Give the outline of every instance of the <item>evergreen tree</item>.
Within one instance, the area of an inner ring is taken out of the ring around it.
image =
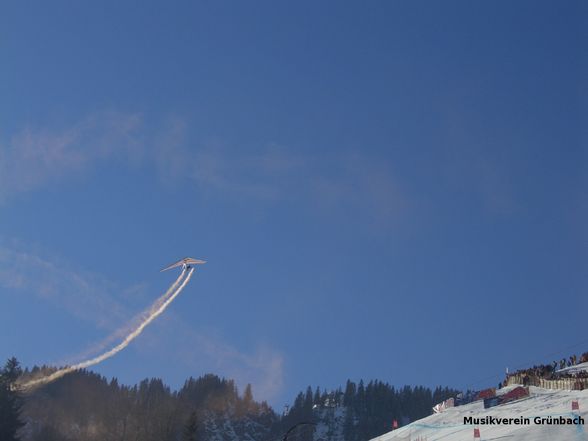
[[[250,408],[254,400],[253,399],[252,387],[251,384],[247,384],[246,388],[245,389],[243,397],[243,401],[245,405],[245,410],[250,410]]]
[[[16,390],[12,387],[13,383],[20,375],[22,371],[17,360],[13,357],[7,361],[4,368],[0,372],[0,440],[5,441],[19,441],[17,433],[20,428],[24,425],[20,419],[21,400]]]
[[[311,386],[308,386],[307,390],[306,391],[304,402],[304,407],[305,411],[310,412],[310,416],[312,414],[313,400],[313,394]]]
[[[197,414],[195,411],[190,414],[183,431],[182,441],[199,441],[198,433],[199,423]]]
[[[356,394],[356,387],[355,383],[348,379],[347,382],[345,391],[343,399],[343,405],[347,407],[351,407],[354,403],[354,399]]]
[[[313,401],[313,405],[315,405],[319,406],[325,403],[323,402],[321,402],[321,396],[320,389],[317,385],[317,387],[314,394]]]
[[[357,388],[357,393],[355,399],[355,406],[354,406],[356,411],[360,417],[363,417],[365,408],[366,401],[366,397],[364,384],[363,380],[360,380],[360,381]]]
[[[345,441],[357,441],[357,433],[355,421],[355,415],[353,407],[349,406],[345,410],[345,417],[343,425],[343,433]]]

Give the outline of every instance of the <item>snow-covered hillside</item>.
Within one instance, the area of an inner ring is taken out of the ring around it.
[[[574,418],[580,415],[588,424],[588,390],[578,391],[549,390],[530,386],[530,396],[520,400],[485,409],[482,401],[451,408],[440,414],[435,414],[373,439],[372,441],[414,441],[418,440],[469,441],[474,440],[474,428],[479,428],[481,440],[552,441],[572,441],[579,440],[588,441],[588,428],[587,424],[561,425],[539,425],[534,422],[535,417],[543,418],[554,417]],[[464,417],[483,418],[487,416],[498,418],[530,418],[530,425],[503,424],[479,425],[464,424]],[[579,401],[579,410],[572,411],[572,401]],[[499,393],[505,393],[513,387],[500,389]]]

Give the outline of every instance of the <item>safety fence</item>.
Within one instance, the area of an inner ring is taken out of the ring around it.
[[[514,374],[509,376],[506,384],[507,386],[516,385],[526,385],[535,386],[547,389],[570,390],[581,390],[588,389],[588,378],[572,378],[546,379],[524,374]]]

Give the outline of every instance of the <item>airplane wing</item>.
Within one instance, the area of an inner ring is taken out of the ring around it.
[[[205,260],[190,258],[184,258],[183,260],[186,264],[190,265],[201,264],[205,264],[206,262]]]
[[[161,272],[177,267],[181,266],[184,264],[182,260],[179,261],[174,263],[160,270],[160,272]]]

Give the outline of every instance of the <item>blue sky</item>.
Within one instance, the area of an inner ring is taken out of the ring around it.
[[[585,334],[588,242],[587,121],[587,8],[584,2],[260,2],[8,2],[0,19],[0,52],[5,63],[0,75],[0,356],[16,355],[25,365],[74,362],[96,351],[163,292],[174,276],[157,270],[185,254],[209,260],[169,310],[126,350],[94,370],[128,383],[157,375],[176,388],[188,377],[213,372],[253,385],[254,395],[279,407],[307,384],[336,388],[348,379],[378,379],[392,383],[481,387],[498,383],[505,369],[588,350]]]

